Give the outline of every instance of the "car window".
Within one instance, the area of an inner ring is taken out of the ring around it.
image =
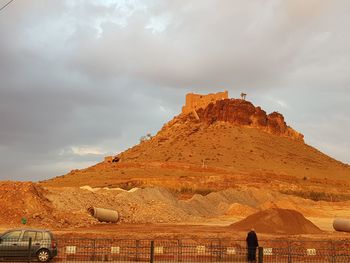
[[[44,232],[44,238],[43,236],[44,240],[50,240],[51,238],[50,234],[48,232]]]
[[[36,241],[41,241],[43,238],[43,233],[41,232],[37,232],[36,237]]]
[[[7,233],[2,236],[2,238],[4,241],[9,240],[14,241],[18,241],[19,238],[22,232],[23,231],[17,230],[19,231],[12,231]]]
[[[25,231],[22,238],[22,241],[28,241],[30,237],[34,242],[36,235],[37,232],[33,231],[32,231]]]

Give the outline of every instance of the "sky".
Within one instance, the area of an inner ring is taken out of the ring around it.
[[[104,156],[116,154],[138,143],[141,136],[149,133],[153,135],[167,122],[180,112],[187,92],[206,94],[229,90],[229,97],[238,98],[241,92],[246,92],[247,100],[269,112],[277,111],[283,114],[288,125],[304,134],[306,143],[345,163],[350,163],[350,44],[350,0],[180,0],[176,1],[152,0],[15,0],[0,12],[0,180],[38,181],[67,173],[71,170],[87,167],[103,160]],[[0,0],[0,7],[9,1]]]

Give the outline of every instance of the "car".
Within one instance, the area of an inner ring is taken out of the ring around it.
[[[31,258],[35,257],[40,262],[47,262],[56,256],[57,256],[57,244],[55,239],[53,235],[50,231],[46,230],[36,229],[15,229],[7,231],[0,236],[0,258]]]

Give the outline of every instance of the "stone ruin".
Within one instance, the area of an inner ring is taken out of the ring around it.
[[[115,163],[120,161],[120,158],[117,156],[105,156],[104,159],[104,163]]]
[[[112,161],[114,157],[115,156],[105,156],[104,158],[104,162],[107,163],[112,163]]]
[[[210,103],[214,103],[219,100],[228,99],[228,91],[223,91],[225,92],[220,92],[213,94],[204,95],[191,93],[186,94],[186,102],[185,106],[182,107],[182,113],[185,114],[194,113],[199,109],[203,109],[207,107]]]

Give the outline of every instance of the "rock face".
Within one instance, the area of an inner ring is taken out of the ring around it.
[[[287,125],[282,114],[275,112],[267,115],[267,113],[259,107],[255,107],[251,102],[239,99],[224,99],[222,100],[218,100],[213,103],[211,103],[205,108],[201,108],[196,111],[200,120],[209,124],[213,124],[214,122],[221,121],[227,122],[239,125],[255,127],[275,135],[287,137],[298,140],[303,140],[303,135],[297,132]]]

